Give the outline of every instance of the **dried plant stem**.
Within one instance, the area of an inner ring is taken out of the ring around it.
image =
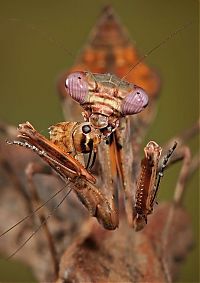
[[[1,152],[0,157],[0,168],[2,169],[3,173],[6,177],[13,185],[13,186],[19,193],[24,199],[25,201],[28,213],[31,213],[30,200],[29,196],[26,190],[24,185],[16,173],[13,169],[9,161],[4,155],[4,151],[0,149]],[[1,144],[0,146],[1,148]]]
[[[167,142],[163,147],[163,154],[165,154],[170,146],[172,144],[173,144],[175,140],[177,142],[179,147],[180,147],[185,144],[197,135],[199,134],[200,130],[200,119],[197,121],[190,127],[185,130],[180,134],[174,137]],[[177,158],[178,160],[178,156],[176,157],[176,154],[174,154],[172,160],[171,158],[171,163],[177,160],[175,159]]]
[[[32,198],[31,196],[31,200],[34,208],[40,206],[41,206],[41,200],[37,191],[33,178],[35,174],[47,174],[47,172],[52,175],[52,172],[46,169],[47,167],[46,165],[37,163],[29,163],[26,169],[26,173],[28,184]],[[38,215],[39,216],[40,222],[43,226],[47,240],[49,248],[50,253],[52,260],[54,272],[54,278],[55,280],[58,276],[59,266],[59,262],[57,257],[57,253],[54,241],[51,233],[48,226],[47,221],[45,221],[46,217],[45,216],[44,207],[42,212],[40,211]]]
[[[175,155],[180,158],[175,159],[177,161],[181,159],[183,160],[183,164],[176,184],[173,200],[173,202],[169,210],[166,224],[163,231],[162,236],[162,249],[163,257],[161,258],[166,279],[168,283],[172,283],[172,279],[170,271],[168,256],[167,249],[168,251],[168,245],[170,244],[169,240],[170,230],[172,230],[172,226],[173,220],[175,216],[177,207],[181,205],[182,205],[187,183],[191,177],[194,172],[198,169],[200,163],[199,154],[197,154],[191,161],[191,154],[190,149],[186,146],[182,146]],[[195,132],[197,131],[193,131],[193,135]],[[191,130],[190,133],[192,132]]]
[[[183,164],[177,181],[176,185],[173,199],[176,204],[182,204],[183,199],[185,191],[186,185],[186,181],[188,180],[188,176],[190,171],[191,159],[191,153],[189,147],[185,146],[183,146],[178,150],[180,155],[181,157],[182,155]]]

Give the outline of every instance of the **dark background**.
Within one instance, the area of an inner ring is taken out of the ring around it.
[[[162,91],[156,120],[149,132],[147,139],[156,140],[160,145],[194,123],[198,117],[198,13],[198,1],[188,0],[163,1],[157,0],[147,1],[143,0],[119,1],[101,1],[61,0],[57,1],[19,0],[0,0],[0,119],[15,125],[29,120],[39,131],[45,131],[51,125],[63,120],[59,101],[56,95],[56,80],[59,74],[72,65],[74,58],[67,54],[58,42],[75,55],[83,45],[104,4],[112,3],[123,23],[127,27],[141,54],[145,53],[172,32],[190,20],[194,21],[191,26],[184,30],[158,50],[147,58],[146,62],[158,70],[161,76],[163,83]],[[198,271],[199,256],[198,251],[198,216],[199,209],[198,176],[197,172],[189,184],[185,200],[185,204],[190,213],[194,231],[196,244],[193,250],[188,257],[182,268],[180,282],[199,282]],[[0,271],[0,281],[28,281],[33,280],[26,270],[19,268],[19,264],[1,262]],[[164,200],[171,198],[178,173],[180,169],[179,164],[166,172],[159,195],[159,199]],[[198,143],[197,137],[190,144],[194,153],[197,149]],[[52,37],[56,40],[53,44],[48,38]],[[30,29],[32,25],[35,30]]]

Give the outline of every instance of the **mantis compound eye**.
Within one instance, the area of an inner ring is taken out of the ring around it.
[[[129,115],[136,114],[142,111],[148,104],[148,97],[146,93],[142,88],[135,86],[134,87],[135,89],[130,93],[126,96],[122,102],[122,106],[121,111],[123,115]]]
[[[81,104],[84,103],[86,97],[88,93],[88,84],[86,80],[84,72],[73,72],[75,73],[71,73],[67,78],[65,82],[65,86],[68,94],[75,100]]]

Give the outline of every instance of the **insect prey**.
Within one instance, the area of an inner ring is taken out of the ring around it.
[[[94,176],[88,171],[85,168],[81,163],[70,154],[66,150],[65,142],[66,144],[70,143],[69,136],[65,132],[65,139],[61,138],[58,144],[58,139],[55,139],[54,131],[50,133],[53,138],[54,142],[50,141],[36,131],[30,123],[28,122],[20,124],[18,129],[19,135],[26,142],[17,141],[9,142],[9,144],[14,144],[28,148],[33,150],[46,162],[51,166],[64,181],[71,180],[71,187],[76,193],[79,199],[85,206],[90,212],[91,216],[95,216],[102,225],[107,229],[115,229],[118,225],[118,216],[116,212],[112,207],[109,201],[99,188],[93,185],[96,181]],[[59,126],[51,127],[54,129]],[[72,144],[70,148],[71,151]]]

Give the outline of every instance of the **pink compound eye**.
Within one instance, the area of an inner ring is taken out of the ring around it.
[[[122,106],[121,111],[123,115],[129,115],[136,114],[142,111],[148,104],[148,97],[146,93],[143,89],[139,87],[135,87],[134,91],[133,91],[128,95],[126,96],[122,102]]]
[[[81,104],[85,102],[85,99],[88,93],[88,85],[85,76],[84,72],[73,72],[75,73],[71,73],[67,78],[65,82],[65,86],[68,93],[72,98]]]

